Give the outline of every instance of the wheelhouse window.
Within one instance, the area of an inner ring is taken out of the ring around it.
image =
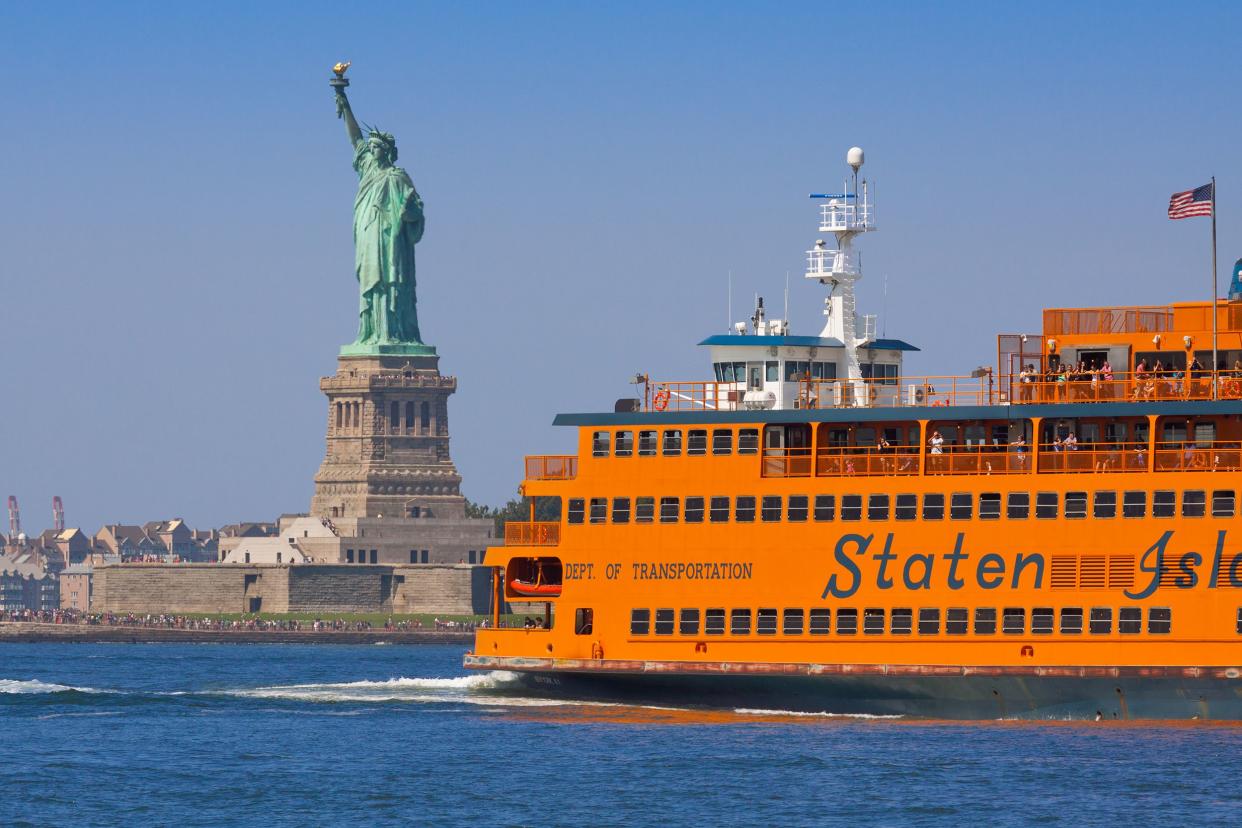
[[[592,446],[592,455],[595,457],[607,457],[610,453],[610,444],[611,436],[609,432],[605,431],[597,431],[593,433]]]
[[[630,631],[631,635],[647,635],[650,630],[650,610],[645,608],[636,608],[631,610],[631,620]]]
[[[775,635],[777,631],[778,614],[776,609],[772,608],[761,608],[757,610],[756,623],[756,633],[759,635]]]
[[[607,498],[590,498],[589,522],[593,524],[601,524],[606,522],[607,516]]]
[[[860,521],[862,513],[862,497],[859,495],[852,495],[849,494],[841,496],[841,520],[846,521]]]
[[[890,630],[893,635],[908,635],[912,633],[913,615],[911,608],[895,608],[891,610],[890,621]]]
[[[655,510],[655,502],[654,497],[637,497],[635,503],[635,523],[650,523],[654,522]]]
[[[787,517],[790,522],[804,522],[808,519],[809,503],[809,498],[805,495],[790,495],[788,501],[788,506]]]
[[[1027,492],[1010,492],[1007,496],[1007,518],[1013,520],[1021,520],[1028,519],[1030,515],[1030,494]]]
[[[1170,518],[1175,516],[1176,510],[1176,492],[1168,490],[1159,490],[1154,492],[1152,504],[1152,516],[1158,518]]]
[[[1206,492],[1201,490],[1192,490],[1183,492],[1182,509],[1182,517],[1203,517],[1206,512]]]
[[[726,522],[729,520],[730,506],[730,499],[726,496],[712,496],[710,499],[710,507],[709,518],[711,522],[716,523]]]
[[[568,500],[567,513],[567,522],[570,524],[581,524],[584,522],[585,510],[585,499],[581,498],[571,498]]]
[[[615,497],[613,500],[612,513],[612,519],[614,524],[624,524],[629,523],[631,506],[629,497]]]
[[[834,521],[835,513],[835,495],[815,495],[814,520],[818,522]]]
[[[918,508],[917,495],[913,494],[898,494],[896,500],[894,515],[895,519],[899,521],[912,521],[917,519],[917,512]]]
[[[1096,491],[1094,495],[1093,516],[1098,519],[1110,519],[1116,517],[1117,503],[1116,491]]]
[[[756,498],[753,496],[740,496],[736,497],[735,522],[754,522],[755,518],[756,504]]]
[[[782,631],[784,635],[801,635],[804,630],[804,610],[797,608],[784,609],[783,616]]]
[[[706,455],[707,451],[707,431],[704,429],[693,429],[688,432],[688,442],[686,455],[699,456]]]
[[[858,610],[853,608],[837,609],[837,634],[842,635],[856,635],[858,628]],[[815,635],[815,627],[816,613],[822,611],[820,610],[811,610],[811,632]],[[826,614],[823,618],[827,619],[828,610],[822,610]]]
[[[739,636],[749,635],[751,631],[751,610],[747,608],[741,608],[739,609],[733,609],[730,616],[730,634]]]
[[[1055,519],[1058,515],[1058,494],[1054,492],[1039,492],[1036,497],[1036,519]]]
[[[860,367],[863,380],[874,380],[876,385],[897,385],[899,373],[897,364],[885,363],[862,363]]]
[[[940,608],[922,608],[919,610],[918,631],[919,635],[938,635],[940,631]]]
[[[751,455],[758,454],[759,450],[759,430],[753,429],[739,429],[737,453],[740,455]]]
[[[682,635],[692,636],[698,634],[700,621],[700,611],[696,608],[684,608],[680,611],[679,632]]]
[[[951,496],[950,507],[950,518],[953,520],[970,520],[972,516],[973,505],[972,502],[972,496],[968,493],[953,493]]]
[[[657,452],[657,432],[653,430],[644,430],[639,432],[638,451],[639,456],[654,456]]]
[[[868,500],[868,521],[883,521],[888,520],[889,514],[890,499],[888,495],[884,494],[871,494]]]
[[[692,497],[685,498],[685,511],[684,520],[688,523],[703,523],[705,507],[705,499],[702,497]]]
[[[679,498],[675,497],[662,497],[660,503],[660,523],[675,523],[679,521],[680,503]]]
[[[863,630],[865,635],[879,635],[884,632],[885,624],[885,610],[881,608],[867,608],[864,610],[863,625]]]
[[[1065,504],[1064,502],[1065,516],[1068,519],[1082,519],[1086,517],[1087,511],[1087,493],[1079,491],[1073,491],[1065,493]]]
[[[672,429],[663,431],[662,440],[662,452],[664,456],[680,456],[682,452],[682,433],[680,429]]]
[[[1112,630],[1112,608],[1097,608],[1091,608],[1089,620],[1089,632],[1092,634],[1102,635],[1111,634]]]
[[[728,455],[732,453],[733,449],[733,433],[732,429],[715,429],[712,434],[712,453],[715,455]]]
[[[1060,611],[1060,633],[1068,635],[1077,635],[1082,633],[1083,629],[1083,610],[1079,607],[1063,607]]]
[[[974,633],[977,635],[992,635],[996,633],[996,627],[997,617],[995,608],[976,608],[974,615]]]
[[[655,612],[655,626],[654,630],[656,635],[672,635],[674,631],[675,610],[671,608],[658,608]]]
[[[1145,491],[1126,491],[1123,495],[1123,505],[1122,512],[1123,518],[1144,518],[1146,514],[1147,495]]]
[[[627,457],[633,454],[633,431],[624,430],[616,432],[615,452],[615,456],[620,457]]]
[[[928,493],[923,495],[923,520],[927,521],[934,520],[944,520],[945,499],[943,494],[937,493]]]
[[[720,608],[708,608],[705,613],[705,634],[710,635],[723,635],[725,631],[726,621],[726,614],[724,609]]]
[[[1151,607],[1148,613],[1148,632],[1152,634],[1169,634],[1171,631],[1171,608],[1167,607]]]

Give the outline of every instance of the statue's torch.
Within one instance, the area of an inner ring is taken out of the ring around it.
[[[337,100],[337,112],[338,118],[342,118],[345,104],[344,101],[344,89],[350,85],[349,79],[345,77],[345,72],[352,65],[350,61],[336,63],[332,68],[334,75],[329,81],[330,85],[334,88]]]

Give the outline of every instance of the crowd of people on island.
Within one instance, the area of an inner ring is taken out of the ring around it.
[[[417,632],[426,630],[468,632],[491,625],[486,619],[481,622],[434,618],[429,626],[420,619],[388,619],[378,626],[367,620],[336,618],[305,620],[294,619],[205,617],[174,614],[86,613],[70,609],[42,610],[21,609],[0,611],[0,622],[19,622],[72,625],[246,632],[263,631],[290,632]]]

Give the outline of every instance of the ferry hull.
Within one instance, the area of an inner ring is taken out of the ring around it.
[[[742,708],[847,715],[899,716],[961,720],[1027,719],[1190,720],[1242,721],[1242,679],[1236,669],[1170,668],[1048,668],[1044,669],[912,667],[901,669],[871,665],[801,665],[799,670],[786,669],[789,665],[712,665],[653,662],[614,664],[596,662],[587,667],[568,666],[550,659],[469,656],[465,667],[514,671],[526,689],[550,697],[732,709]]]

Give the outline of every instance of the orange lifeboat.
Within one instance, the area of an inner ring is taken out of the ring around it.
[[[526,582],[514,577],[509,582],[509,587],[512,592],[519,595],[537,597],[555,597],[560,595],[562,588],[561,584],[547,584]]]

